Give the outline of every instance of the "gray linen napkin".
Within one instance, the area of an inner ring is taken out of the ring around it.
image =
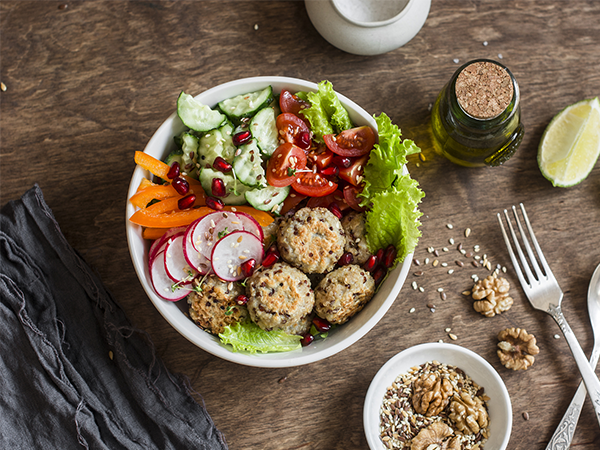
[[[45,202],[40,188],[36,185],[18,201],[10,202],[1,209],[0,221],[0,449],[70,449],[74,448],[107,449],[228,449],[223,437],[216,428],[206,410],[193,399],[184,379],[171,374],[156,357],[151,343],[144,333],[132,328],[122,310],[83,260],[66,241],[50,209]]]

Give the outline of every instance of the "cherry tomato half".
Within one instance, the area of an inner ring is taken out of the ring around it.
[[[289,113],[298,114],[302,110],[311,106],[309,104],[295,95],[292,94],[289,90],[283,89],[281,92],[279,101],[280,107],[282,113]]]
[[[323,145],[319,145],[316,149],[310,151],[308,155],[308,159],[309,163],[316,164],[319,170],[321,170],[329,166],[332,162],[334,155],[327,147]]]
[[[279,138],[284,140],[284,142],[294,143],[299,135],[303,133],[310,133],[310,129],[306,123],[298,116],[292,113],[281,113],[276,120],[276,124],[279,134]]]
[[[357,211],[363,211],[367,208],[360,207],[360,202],[363,200],[357,196],[362,191],[362,187],[359,187],[350,185],[346,185],[343,190],[343,193],[345,201],[351,208]]]
[[[291,143],[287,142],[279,146],[268,161],[266,172],[266,177],[267,181],[271,186],[282,187],[291,185],[296,180],[296,171],[304,169],[307,161],[305,152],[301,149]]]
[[[310,171],[300,172],[296,174],[297,178],[291,185],[294,190],[300,194],[312,197],[324,197],[336,191],[338,185],[317,173]]]
[[[338,189],[332,193],[326,196],[322,197],[315,197],[308,199],[307,206],[311,208],[322,207],[328,208],[331,203],[336,203],[342,212],[350,207],[345,201],[345,197],[342,191]]]
[[[354,160],[352,164],[347,168],[340,168],[339,177],[351,184],[355,186],[359,186],[363,179],[364,168],[367,163],[369,158],[369,154],[366,154],[361,157]]]
[[[372,128],[368,126],[362,126],[355,128],[345,130],[336,136],[332,135],[325,135],[323,138],[328,148],[333,152],[339,155],[353,157],[361,156],[367,154],[373,147],[376,141],[376,135]]]

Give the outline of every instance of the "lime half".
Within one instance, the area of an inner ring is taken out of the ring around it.
[[[551,181],[554,186],[563,187],[568,187],[578,184],[586,178],[593,168],[600,154],[600,102],[598,97],[592,99],[581,101],[567,107],[554,117],[543,134],[538,150],[538,165],[544,177]]]

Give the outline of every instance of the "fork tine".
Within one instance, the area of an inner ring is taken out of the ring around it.
[[[520,261],[520,265],[523,272],[525,272],[526,277],[524,278],[525,284],[531,287],[533,279],[535,279],[533,274],[523,252],[511,221],[507,211],[505,208],[504,212],[513,241]],[[515,220],[520,227],[518,216],[515,216]],[[519,262],[514,259],[513,265],[517,266]],[[524,235],[521,236],[523,239]]]
[[[517,257],[514,252],[512,247],[510,238],[509,238],[504,226],[501,214],[497,212],[497,217],[499,221],[502,233],[514,268],[520,282],[523,287],[528,284],[520,268]],[[507,210],[504,210],[508,226],[510,227],[510,220],[507,214]]]
[[[540,262],[544,270],[544,274],[546,278],[554,278],[553,274],[538,243],[532,228],[523,204],[521,202],[520,206],[527,228],[529,232],[535,249]],[[535,262],[536,267],[538,262]],[[538,272],[540,272],[539,267],[538,268]]]
[[[545,274],[540,268],[537,261],[536,256],[531,246],[519,219],[516,208],[513,204],[512,208],[514,216],[515,216],[518,228],[529,258],[530,263],[533,267],[533,275],[538,283]],[[538,257],[544,257],[538,244],[536,238],[530,223],[527,217],[524,206],[521,202],[520,207],[529,232],[529,237],[534,244]]]

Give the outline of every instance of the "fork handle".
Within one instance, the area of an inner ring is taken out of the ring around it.
[[[567,322],[561,310],[560,306],[551,305],[548,310],[549,313],[557,323],[566,339],[569,346],[574,357],[582,377],[588,394],[592,402],[598,422],[600,423],[600,382],[579,344],[573,332]]]
[[[559,424],[545,450],[564,450],[569,449],[585,399],[587,391],[582,380],[569,406],[563,416]],[[594,367],[596,366],[600,357],[600,346],[595,345],[590,359],[590,364]]]

